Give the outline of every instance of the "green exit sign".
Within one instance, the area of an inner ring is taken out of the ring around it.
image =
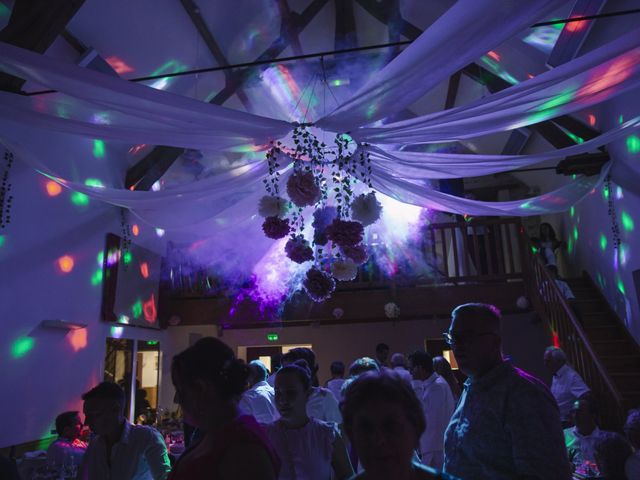
[[[267,336],[267,340],[271,342],[277,341],[279,339],[279,335],[276,333],[268,333]]]

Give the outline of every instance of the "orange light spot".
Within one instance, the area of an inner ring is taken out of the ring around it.
[[[147,279],[149,276],[149,268],[147,262],[144,262],[140,264],[140,271],[143,278]]]
[[[61,257],[57,260],[58,266],[61,272],[65,273],[69,273],[73,270],[74,266],[74,258],[68,255],[66,255]]]
[[[135,190],[135,186],[133,185],[129,187],[130,192],[131,191],[134,191]]]
[[[127,64],[123,60],[116,56],[110,56],[105,59],[108,64],[119,74],[121,75],[125,73],[132,72],[134,69]]]
[[[71,330],[67,337],[69,343],[72,348],[76,352],[86,347],[88,342],[87,339],[87,328],[80,328],[82,329]]]
[[[140,232],[139,226],[137,224],[133,224],[132,227],[132,232],[134,236],[138,236]]]
[[[603,68],[599,68],[587,82],[584,86],[579,89],[576,96],[579,98],[594,95],[607,96],[610,94],[609,89],[613,88],[631,76],[638,67],[640,60],[640,53],[636,52],[630,52],[610,62],[608,66]]]
[[[145,319],[147,322],[152,324],[156,322],[157,316],[157,311],[156,307],[154,294],[151,294],[151,298],[143,303],[143,311]]]
[[[588,121],[589,125],[593,127],[594,126],[596,125],[596,116],[592,114],[589,114],[588,117]]]
[[[493,51],[489,51],[487,54],[489,57],[498,62],[500,61],[501,57],[497,52]]]
[[[529,73],[527,73],[527,77],[530,79],[534,78],[535,76],[533,74]]]
[[[46,184],[46,189],[47,193],[50,197],[54,197],[59,195],[62,191],[62,188],[57,182],[53,181],[48,181]]]
[[[565,24],[565,28],[567,31],[572,33],[583,30],[586,26],[587,24],[587,20],[579,20],[581,21],[576,21],[570,22]]]

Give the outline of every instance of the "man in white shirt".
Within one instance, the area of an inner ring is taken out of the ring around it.
[[[64,465],[71,465],[80,466],[88,444],[80,439],[82,427],[82,422],[77,411],[69,411],[58,415],[55,420],[56,430],[59,436],[48,448],[47,453],[47,462],[60,468]]]
[[[341,389],[345,381],[344,377],[345,371],[345,364],[341,361],[333,361],[330,367],[330,370],[332,378],[327,382],[326,387],[332,392],[338,403],[342,400],[342,393]]]
[[[595,444],[599,437],[601,432],[596,423],[595,417],[596,413],[593,403],[584,398],[575,401],[572,409],[572,413],[575,425],[564,430],[565,443],[569,459],[576,465],[582,465],[586,463],[595,464]]]
[[[548,347],[545,351],[544,358],[544,362],[549,371],[553,374],[551,388],[551,392],[555,399],[559,408],[561,420],[565,428],[572,426],[571,415],[571,410],[573,405],[576,400],[590,393],[590,389],[586,385],[580,375],[566,363],[566,355],[560,348],[554,347]]]
[[[630,410],[624,426],[624,432],[635,452],[626,460],[625,467],[625,472],[627,479],[635,479],[640,478],[640,409]]]
[[[420,438],[420,451],[423,463],[438,470],[442,469],[444,461],[444,435],[455,407],[454,399],[450,388],[446,381],[434,372],[432,356],[423,351],[417,351],[409,356],[409,369],[415,382],[414,389],[423,406],[427,426],[425,431]]]
[[[244,392],[238,405],[242,411],[252,416],[260,423],[266,424],[271,423],[278,419],[279,415],[275,405],[275,393],[273,388],[266,381],[268,374],[266,366],[260,360],[255,360],[250,362],[248,366],[249,372],[249,376],[248,380],[250,388]]]
[[[91,442],[85,454],[79,477],[83,480],[166,480],[171,468],[164,439],[155,429],[145,426],[132,425],[124,418],[125,392],[117,385],[110,382],[103,382],[83,395],[85,422],[96,436]]]
[[[392,370],[400,376],[404,380],[410,384],[412,384],[413,377],[412,377],[411,373],[407,370],[406,365],[405,356],[401,353],[394,353],[391,357],[391,364]]]

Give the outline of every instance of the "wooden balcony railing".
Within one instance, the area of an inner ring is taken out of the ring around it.
[[[569,364],[579,373],[590,388],[600,414],[601,428],[616,430],[620,428],[624,422],[623,411],[623,398],[596,354],[576,315],[552,278],[542,261],[540,255],[532,253],[532,249],[527,249],[527,267],[528,271],[526,286],[529,297],[538,312],[542,314],[549,326],[556,345],[563,349],[566,354]]]

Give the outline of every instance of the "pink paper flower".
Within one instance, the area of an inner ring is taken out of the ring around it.
[[[267,217],[263,223],[262,228],[265,234],[268,238],[275,239],[279,239],[285,237],[290,231],[289,221],[286,219],[281,219],[275,216]]]
[[[350,259],[357,265],[361,265],[367,262],[369,256],[365,246],[361,244],[353,246],[345,246],[341,248],[341,250],[345,257]]]
[[[315,267],[313,267],[307,271],[305,280],[303,281],[303,285],[307,293],[312,300],[316,302],[321,302],[329,298],[335,289],[335,280],[328,274],[323,272]]]
[[[364,228],[362,224],[358,222],[335,219],[326,230],[328,238],[336,244],[342,247],[347,246],[353,246],[358,244],[363,240]]]
[[[313,249],[309,245],[302,235],[298,235],[288,241],[285,246],[285,251],[288,257],[293,261],[300,264],[313,259]]]
[[[309,206],[313,205],[319,201],[321,196],[321,192],[319,187],[316,183],[314,176],[312,172],[303,172],[299,171],[294,173],[289,177],[286,188],[289,198],[296,206],[301,207]]]

